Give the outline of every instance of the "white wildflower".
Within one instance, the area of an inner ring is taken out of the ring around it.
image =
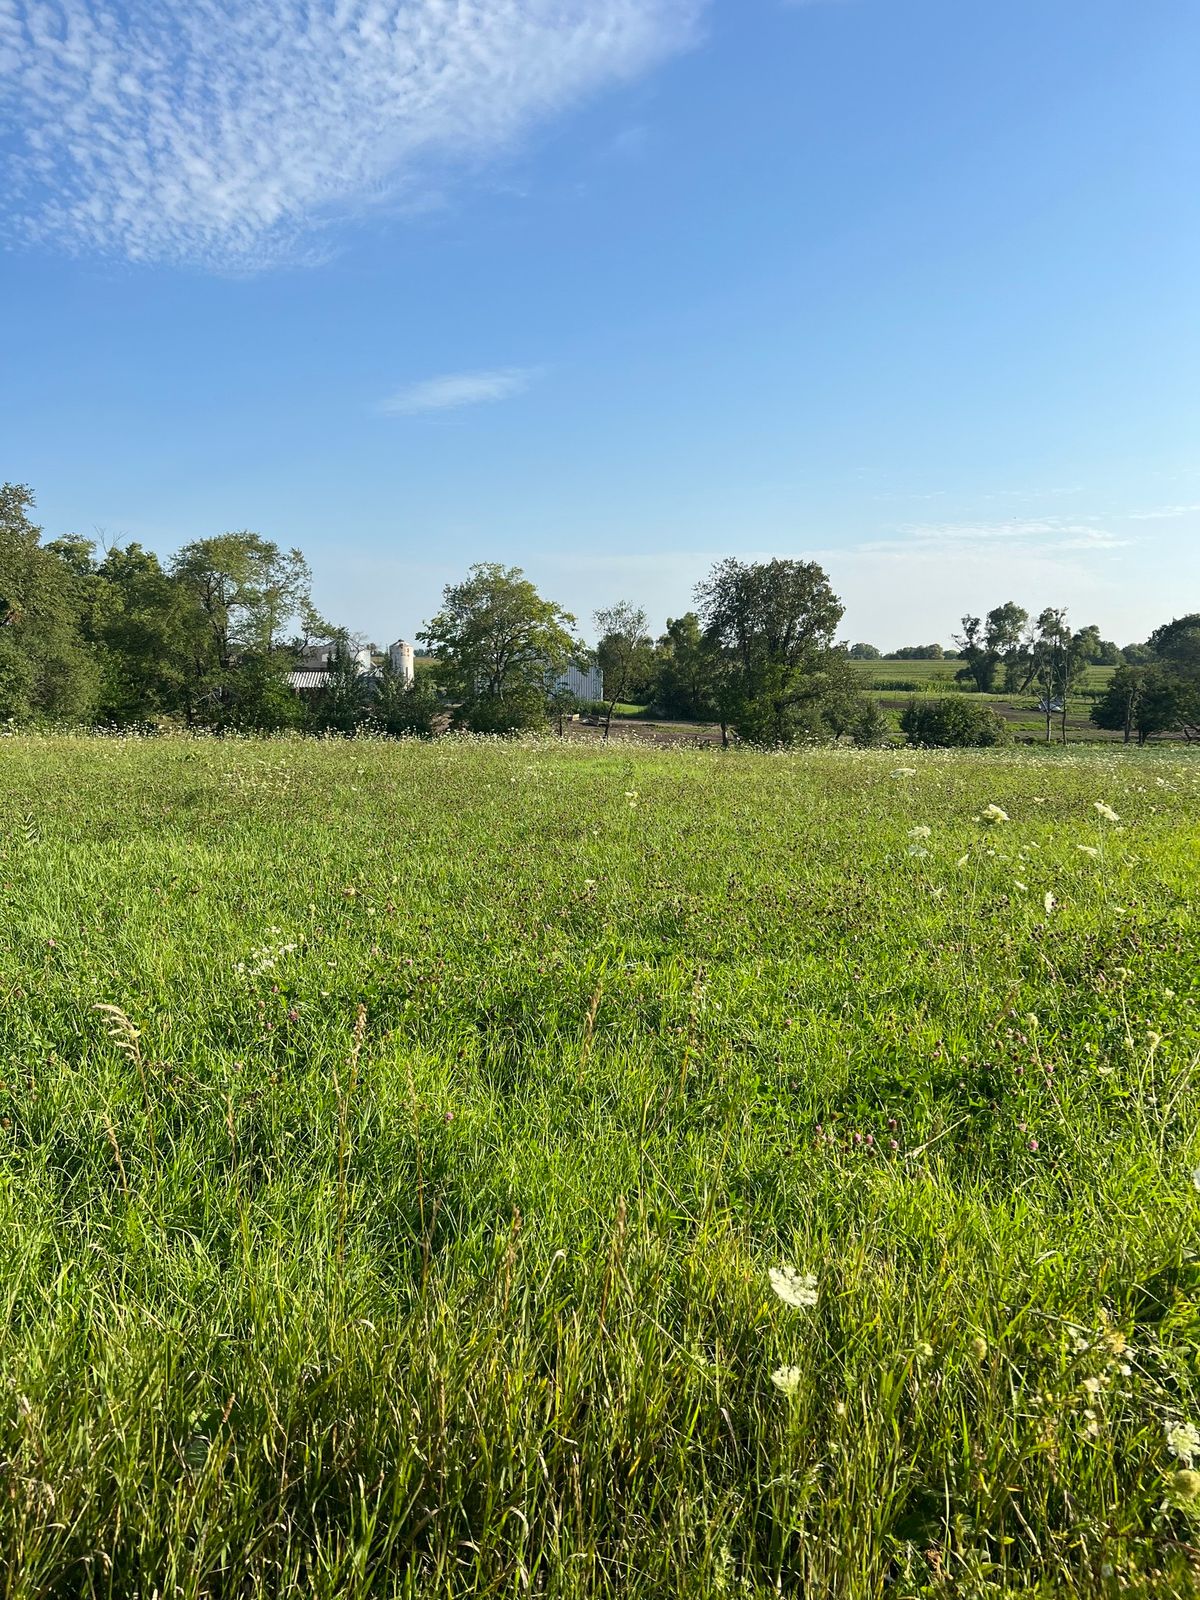
[[[1014,880],[1014,885],[1017,890],[1021,892],[1028,892],[1028,885],[1020,880]]]
[[[1117,822],[1120,820],[1119,815],[1112,807],[1102,801],[1095,801],[1094,807],[1103,819],[1113,822]]]
[[[902,767],[894,770],[891,775],[894,778],[904,778],[916,776],[916,769],[906,767]]]
[[[919,845],[913,844],[908,847],[907,854],[911,857],[922,859],[929,857],[929,851]]]
[[[1096,847],[1082,844],[1077,844],[1075,849],[1088,856],[1094,858],[1098,857],[1100,853]]]
[[[991,824],[1007,823],[1011,820],[1008,814],[1000,807],[994,804],[989,804],[982,812],[979,820]]]
[[[1050,892],[1046,892],[1043,902],[1045,911],[1047,915],[1051,914],[1057,907],[1058,903],[1054,895]]]
[[[1192,1172],[1192,1183],[1194,1188],[1200,1193],[1200,1166]]]
[[[788,1396],[792,1396],[797,1392],[803,1376],[802,1371],[798,1366],[790,1365],[777,1368],[771,1375],[771,1380],[775,1387]]]
[[[960,869],[968,865],[969,861],[969,854],[966,854],[959,858],[956,864]]]
[[[1191,1422],[1181,1422],[1166,1426],[1166,1442],[1168,1448],[1174,1456],[1188,1467],[1192,1466],[1197,1456],[1200,1456],[1200,1431]]]
[[[771,1286],[777,1296],[787,1304],[797,1309],[807,1309],[816,1305],[818,1297],[818,1280],[812,1273],[802,1274],[789,1265],[770,1269],[768,1276]]]
[[[931,828],[926,825],[918,825],[908,830],[908,838],[915,840],[928,840],[931,836]]]

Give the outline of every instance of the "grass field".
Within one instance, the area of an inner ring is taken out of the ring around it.
[[[0,1214],[0,1596],[39,1597],[760,1596],[1188,1595],[1200,1592],[1200,1246],[1197,917],[1200,763],[1179,751],[945,755],[833,752],[781,757],[580,746],[13,738],[0,740]]]

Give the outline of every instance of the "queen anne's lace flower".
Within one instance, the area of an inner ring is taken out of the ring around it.
[[[769,1271],[769,1281],[776,1295],[786,1304],[799,1309],[807,1309],[816,1305],[818,1297],[818,1281],[812,1273],[802,1274],[788,1264]]]
[[[1113,808],[1103,801],[1095,801],[1094,807],[1103,819],[1116,823],[1120,820],[1119,815]]]
[[[1192,1422],[1180,1422],[1166,1426],[1166,1442],[1170,1452],[1187,1467],[1191,1467],[1200,1452],[1200,1432]]]
[[[771,1381],[784,1395],[793,1396],[797,1391],[802,1378],[802,1372],[800,1368],[793,1365],[778,1367],[771,1375]]]

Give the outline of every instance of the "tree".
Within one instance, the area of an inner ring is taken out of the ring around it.
[[[999,672],[1003,666],[1004,688],[1011,690],[1018,687],[1022,662],[1028,659],[1025,631],[1029,613],[1011,601],[987,613],[986,619],[968,615],[962,618],[962,633],[954,638],[966,665],[957,675],[963,681],[973,681],[977,690],[983,693],[993,692]]]
[[[368,712],[369,721],[391,737],[433,737],[441,713],[441,707],[432,675],[423,668],[409,684],[392,666],[390,658],[385,658],[378,680],[376,697]]]
[[[444,588],[442,609],[418,636],[435,654],[441,687],[457,703],[453,724],[480,732],[507,732],[546,724],[548,694],[571,661],[582,656],[583,646],[572,633],[576,619],[551,601],[542,598],[520,568],[507,568],[494,562],[473,565],[465,582]]]
[[[881,653],[878,648],[871,644],[863,642],[859,642],[851,645],[848,653],[851,660],[858,661],[876,661],[881,659]]]
[[[313,709],[313,722],[322,731],[350,734],[357,730],[371,710],[368,685],[356,642],[343,632],[336,637],[327,667],[327,680]]]
[[[861,709],[851,723],[849,731],[853,744],[861,748],[876,748],[893,744],[893,726],[879,705],[869,699],[864,699]]]
[[[1099,631],[1093,625],[1072,634],[1065,608],[1047,608],[1038,617],[1029,644],[1029,670],[1025,686],[1036,682],[1040,692],[1040,703],[1045,719],[1046,741],[1050,743],[1054,716],[1058,714],[1061,742],[1067,743],[1068,696],[1085,671],[1091,656],[1099,646]]]
[[[260,725],[269,708],[285,704],[281,694],[294,656],[284,645],[285,632],[299,621],[306,629],[315,615],[310,597],[311,573],[299,549],[282,552],[276,544],[253,532],[243,531],[195,541],[184,546],[172,561],[171,575],[179,585],[186,602],[181,618],[181,633],[188,657],[182,695],[188,720],[202,719],[217,723]]]
[[[946,653],[940,644],[935,643],[926,645],[919,645],[902,647],[894,651],[888,652],[884,659],[889,660],[942,660]]]
[[[1187,734],[1193,720],[1200,716],[1200,695],[1178,675],[1159,665],[1141,666],[1124,665],[1116,670],[1103,695],[1090,712],[1092,723],[1102,729],[1122,732],[1127,744],[1136,733],[1138,745],[1143,745],[1156,735],[1175,730]]]
[[[878,726],[871,714],[874,705],[862,691],[862,679],[853,667],[847,650],[843,646],[824,651],[809,684],[810,703],[817,708],[819,720],[818,728],[836,740],[849,735],[859,742],[857,734],[878,732]]]
[[[602,674],[605,707],[604,738],[609,738],[611,719],[616,704],[627,698],[634,683],[650,674],[653,646],[647,631],[646,611],[625,600],[594,612],[594,620],[599,636],[595,657]]]
[[[95,662],[80,632],[81,577],[72,564],[41,543],[42,530],[29,519],[35,498],[25,485],[0,484],[0,717],[18,720],[88,716],[94,703],[96,679]]]
[[[82,628],[96,655],[99,677],[97,716],[106,723],[127,724],[175,714],[180,708],[188,661],[184,640],[187,598],[179,584],[161,569],[157,556],[133,542],[127,546],[114,545],[97,565],[93,561],[87,582],[89,598],[83,613]]]
[[[1008,725],[991,707],[960,695],[937,699],[912,700],[901,716],[900,726],[911,745],[922,747],[986,747],[1007,743],[1011,737]]]
[[[1155,630],[1147,643],[1156,661],[1168,670],[1191,682],[1200,684],[1200,613],[1193,613],[1174,620]]]
[[[707,638],[723,655],[727,678],[718,702],[729,721],[745,741],[766,746],[784,746],[822,734],[819,673],[826,660],[844,608],[817,564],[786,560],[747,564],[731,558],[717,564],[696,591]]]
[[[676,720],[695,721],[715,719],[715,678],[720,658],[719,650],[705,638],[697,613],[690,611],[679,618],[668,619],[666,631],[659,639],[655,648],[653,697],[657,709],[663,716]]]

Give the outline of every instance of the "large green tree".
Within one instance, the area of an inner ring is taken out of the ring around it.
[[[80,616],[83,597],[80,572],[41,541],[42,530],[29,518],[35,500],[26,485],[0,484],[0,717],[18,720],[75,718],[90,715],[96,697],[96,664],[81,633]]]
[[[824,571],[814,563],[778,559],[760,563],[745,563],[731,557],[717,564],[695,591],[707,638],[723,654],[725,677],[722,689],[725,716],[745,742],[766,746],[789,746],[804,738],[826,737],[835,732],[826,713],[845,706],[844,652],[839,663],[833,661],[833,637],[844,610]]]
[[[659,639],[655,648],[653,693],[656,706],[663,716],[676,720],[709,721],[717,719],[718,682],[722,658],[718,646],[706,638],[697,613],[689,610],[680,618],[668,619],[666,631]]]
[[[584,647],[574,634],[575,618],[553,602],[542,597],[520,568],[484,562],[473,566],[464,582],[444,588],[442,608],[418,635],[436,658],[438,679],[446,696],[456,702],[453,725],[477,731],[501,733],[546,726],[548,700],[554,685],[569,664],[584,655]]]
[[[1091,710],[1091,721],[1102,729],[1122,732],[1127,743],[1133,738],[1143,745],[1159,734],[1174,732],[1189,736],[1193,724],[1200,716],[1200,695],[1183,677],[1160,665],[1135,666],[1125,665],[1115,671],[1102,697]]]
[[[1148,646],[1159,664],[1188,682],[1200,686],[1200,613],[1191,613],[1160,627],[1149,637]]]
[[[1029,613],[1010,600],[988,612],[985,618],[969,615],[962,617],[962,632],[954,638],[965,664],[958,675],[963,681],[971,681],[980,692],[991,693],[999,686],[1010,691],[1018,689],[1029,662],[1029,649],[1026,637]]]
[[[182,686],[183,707],[188,718],[220,725],[269,726],[299,718],[299,710],[286,685],[294,657],[285,640],[297,627],[312,628],[311,571],[299,550],[284,551],[257,533],[243,530],[185,544],[171,563],[171,574],[180,588],[184,603],[180,619],[180,635],[186,663]]]

